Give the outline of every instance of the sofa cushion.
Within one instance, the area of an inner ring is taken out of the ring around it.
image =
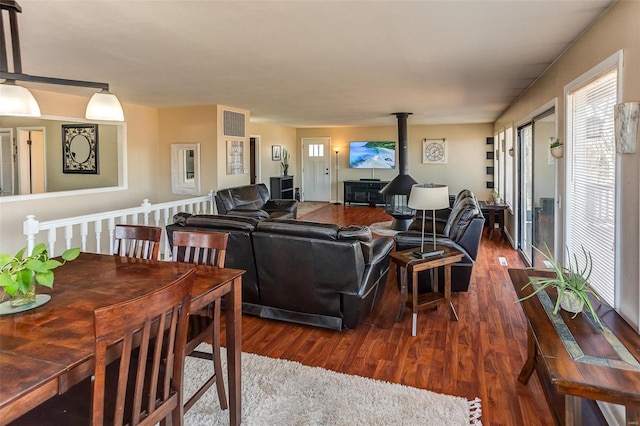
[[[264,201],[261,197],[256,185],[250,185],[248,186],[239,187],[234,189],[231,195],[236,209],[261,209],[264,205]]]
[[[338,232],[337,239],[340,240],[357,240],[363,242],[370,242],[372,239],[372,234],[368,226],[360,226],[352,225],[348,227],[341,227]]]
[[[272,219],[259,222],[257,231],[301,237],[336,241],[338,236],[339,226],[335,224],[319,223],[295,220]]]
[[[254,231],[259,221],[253,218],[247,217],[228,215],[195,215],[186,219],[185,224],[187,226],[196,226],[217,229],[231,229],[249,231]]]

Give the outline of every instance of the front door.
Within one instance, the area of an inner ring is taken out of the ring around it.
[[[331,191],[331,178],[330,171],[331,163],[330,146],[331,140],[328,136],[321,138],[302,138],[302,145],[303,152],[302,161],[303,182],[301,199],[307,201],[322,201],[326,202],[330,201]]]

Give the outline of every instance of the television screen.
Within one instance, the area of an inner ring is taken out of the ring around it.
[[[394,169],[396,160],[396,144],[392,141],[350,141],[349,158],[349,168]]]

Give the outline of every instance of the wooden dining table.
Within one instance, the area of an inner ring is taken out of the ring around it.
[[[93,373],[94,341],[93,311],[97,308],[125,301],[146,294],[175,280],[194,267],[196,272],[192,293],[191,311],[196,312],[221,297],[225,297],[225,310],[230,424],[237,425],[241,423],[241,312],[242,270],[120,257],[116,256],[83,253],[75,260],[55,269],[55,282],[52,290],[39,285],[36,292],[50,294],[51,300],[42,306],[20,313],[0,316],[0,424],[4,425],[57,394],[61,394]]]

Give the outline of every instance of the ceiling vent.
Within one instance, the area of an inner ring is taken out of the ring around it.
[[[233,137],[245,137],[245,114],[233,111],[223,110],[223,135]]]

